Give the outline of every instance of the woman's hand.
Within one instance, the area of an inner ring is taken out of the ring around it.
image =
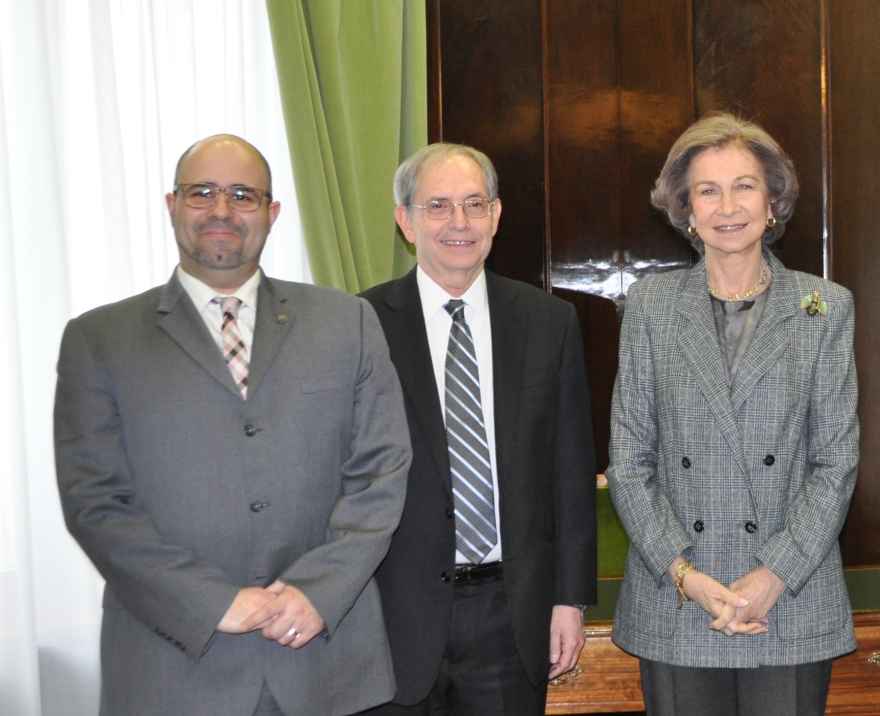
[[[784,582],[768,568],[762,565],[734,581],[730,586],[731,591],[747,599],[749,603],[746,607],[738,609],[735,619],[742,622],[755,622],[760,621],[767,622],[767,614],[777,601],[785,588]]]
[[[759,634],[767,631],[767,623],[765,618],[749,618],[750,612],[745,611],[750,607],[749,595],[744,595],[726,587],[708,575],[691,568],[685,574],[681,586],[688,599],[700,605],[713,619],[709,626],[728,635],[739,634]],[[685,563],[684,557],[677,557],[667,571],[674,583],[679,566]]]

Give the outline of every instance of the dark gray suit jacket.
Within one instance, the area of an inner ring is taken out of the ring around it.
[[[596,592],[595,468],[588,387],[585,375],[582,340],[573,306],[528,285],[486,272],[492,335],[495,425],[505,589],[510,607],[517,647],[530,678],[536,683],[548,678],[549,626],[553,604],[594,604]],[[455,563],[455,530],[446,437],[414,269],[407,276],[364,292],[377,311],[402,383],[413,446],[413,459],[404,514],[390,549],[377,574],[387,620],[398,687],[395,703],[412,704],[424,698],[437,676],[448,635],[454,585],[447,579]]]
[[[850,609],[837,540],[854,486],[858,457],[857,387],[853,350],[853,302],[847,289],[811,275],[787,270],[776,258],[767,256],[774,277],[761,321],[730,385],[714,323],[704,264],[643,279],[630,288],[621,335],[620,361],[612,408],[609,483],[615,506],[632,542],[614,624],[614,642],[636,655],[671,664],[708,667],[746,667],[814,662],[844,653],[855,647]],[[763,563],[776,573],[787,587],[769,615],[769,634],[729,637],[708,628],[710,617],[694,602],[677,609],[675,589],[664,571],[680,552],[719,582],[727,585]],[[828,305],[827,316],[807,314],[800,301],[815,290]]]
[[[347,714],[388,699],[395,689],[374,571],[385,552],[402,507],[410,450],[400,390],[376,316],[366,302],[335,291],[263,278],[260,286],[247,401],[242,401],[213,339],[176,277],[167,284],[122,302],[96,309],[67,324],[59,358],[55,416],[56,461],[59,485],[67,526],[106,580],[102,637],[102,714],[109,716],[238,716],[253,713],[264,678],[287,714]],[[214,632],[240,586],[268,584],[279,578],[302,588],[326,622],[327,632],[298,651],[282,647],[256,633],[233,636]]]

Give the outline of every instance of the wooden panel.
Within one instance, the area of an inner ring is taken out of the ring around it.
[[[696,110],[699,115],[711,110],[732,110],[757,121],[771,133],[794,160],[802,187],[795,214],[777,249],[787,267],[822,275],[824,218],[823,211],[823,109],[821,105],[821,74],[822,26],[819,0],[784,0],[732,3],[728,0],[694,0],[694,51]]]
[[[873,99],[880,88],[880,46],[877,42],[877,29],[880,25],[880,4],[873,0],[849,0],[829,3],[830,58],[833,215],[833,279],[853,290],[856,309],[856,354],[860,385],[861,461],[857,486],[843,539],[845,561],[849,564],[880,564],[880,393],[880,304],[877,279],[880,274],[880,250],[877,238],[877,197],[880,192],[880,105]]]
[[[688,241],[670,226],[664,215],[650,205],[649,195],[670,148],[679,135],[694,119],[691,0],[621,0],[619,4],[620,60],[620,165],[622,176],[619,199],[621,211],[621,237],[624,291],[633,280],[655,272],[690,265],[696,257]]]
[[[692,118],[689,0],[599,0],[587,4],[578,0],[548,0],[546,4],[545,94],[550,272],[554,292],[577,304],[589,355],[589,373],[594,395],[594,425],[600,472],[607,466],[611,392],[616,370],[618,316],[611,303],[621,304],[628,286],[642,274],[692,263],[692,253],[686,241],[669,227],[664,217],[649,206],[649,193],[671,143]]]
[[[620,107],[618,85],[617,0],[598,0],[589,4],[577,0],[547,0],[546,96],[547,130],[548,231],[551,243],[551,280],[553,286],[613,298],[620,297],[619,253],[621,229]]]
[[[855,615],[856,632],[858,647],[857,651],[834,662],[826,714],[841,714],[875,716],[880,713],[880,612]]]
[[[586,644],[575,670],[551,683],[548,693],[546,714],[558,714],[611,713],[641,711],[644,707],[640,686],[638,660],[622,651],[611,642],[611,622],[589,624],[585,628]],[[880,713],[880,612],[855,615],[855,627],[858,650],[834,661],[826,714],[873,715]]]
[[[443,141],[458,142],[475,146],[488,154],[498,169],[503,210],[500,230],[488,264],[499,273],[540,286],[544,285],[544,177],[541,9],[537,0],[507,0],[503,3],[487,0],[435,0],[431,15],[439,27],[439,89],[442,120],[434,123]]]

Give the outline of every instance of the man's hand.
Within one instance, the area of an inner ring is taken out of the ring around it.
[[[554,605],[552,612],[550,631],[550,638],[549,659],[551,666],[548,679],[552,679],[573,669],[577,661],[585,642],[583,631],[583,621],[580,609],[566,605]]]
[[[262,627],[261,623],[253,624],[249,618],[253,613],[269,604],[276,596],[267,590],[257,587],[247,587],[239,590],[232,603],[215,629],[221,633],[234,634],[241,634]]]
[[[755,622],[762,622],[766,628],[768,611],[775,605],[785,588],[784,582],[768,568],[762,565],[734,581],[729,587],[732,591],[748,600],[748,605],[736,610],[735,620],[742,623]]]
[[[249,629],[261,628],[264,637],[285,646],[300,648],[304,646],[323,630],[325,626],[323,619],[303,592],[297,588],[282,581],[276,581],[264,590],[272,597],[270,601],[252,613],[244,620],[243,625]]]

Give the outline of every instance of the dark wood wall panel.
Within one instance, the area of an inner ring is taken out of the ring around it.
[[[547,209],[549,234],[551,245],[551,280],[554,288],[564,288],[617,298],[619,294],[619,255],[621,228],[620,111],[618,84],[617,0],[598,0],[590,4],[577,0],[548,0],[546,4],[546,75]],[[590,61],[584,62],[584,47],[590,47]]]
[[[621,240],[620,99],[618,83],[619,51],[616,0],[598,0],[592,4],[576,0],[547,0],[545,4],[545,80],[547,205],[546,212],[550,244],[549,267],[552,291],[576,305],[584,339],[594,407],[594,439],[597,450],[597,468],[603,472],[607,466],[609,433],[608,410],[616,367],[615,354],[595,346],[617,345],[618,321],[615,301],[621,299]],[[590,62],[584,62],[584,47],[590,47]]]
[[[620,125],[621,137],[620,170],[622,174],[621,248],[623,288],[646,274],[692,264],[694,254],[688,241],[670,226],[664,215],[650,207],[649,195],[672,143],[694,119],[692,56],[691,0],[619,0],[620,72]]]
[[[434,58],[440,64],[429,69],[433,77],[440,77],[440,110],[443,120],[432,124],[443,133],[431,139],[474,145],[491,156],[499,174],[503,209],[501,225],[490,260],[491,266],[500,273],[541,286],[545,280],[544,163],[541,10],[539,3],[531,0],[433,0],[430,14],[441,27],[438,56]]]
[[[862,456],[857,487],[843,541],[845,558],[849,564],[880,564],[880,414],[880,296],[877,287],[880,274],[880,243],[877,238],[877,198],[880,192],[880,107],[874,98],[880,83],[880,45],[877,40],[877,30],[880,26],[880,4],[874,0],[849,0],[829,3],[831,114],[832,139],[833,243],[833,278],[853,290],[856,307],[856,353],[859,372]]]
[[[712,110],[730,109],[757,121],[771,133],[795,161],[802,191],[795,212],[777,251],[788,267],[821,275],[824,231],[823,196],[821,73],[822,27],[820,2],[816,0],[784,0],[737,2],[726,0],[694,0],[694,69],[697,116]]]

